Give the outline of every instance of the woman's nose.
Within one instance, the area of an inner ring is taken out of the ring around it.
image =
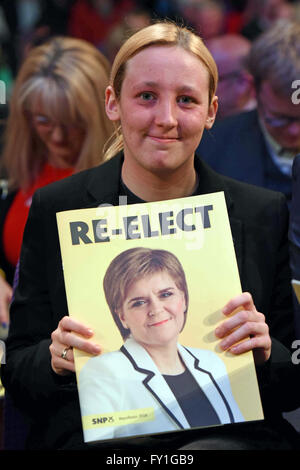
[[[156,118],[155,120],[157,125],[168,128],[171,128],[177,126],[177,122],[176,109],[175,105],[173,104],[171,100],[163,100],[158,106],[156,110]]]
[[[62,126],[58,124],[55,124],[51,132],[51,139],[56,142],[60,142],[64,140],[65,138],[65,134],[64,130]]]
[[[159,314],[162,310],[162,302],[158,299],[152,299],[149,305],[149,315],[152,316]]]

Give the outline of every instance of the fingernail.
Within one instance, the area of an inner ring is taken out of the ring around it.
[[[96,345],[94,348],[95,354],[100,354],[101,352],[101,347]]]
[[[1,323],[2,328],[6,329],[8,326],[8,324],[4,322]]]
[[[215,330],[215,334],[216,336],[220,336],[221,331],[220,327],[217,327]]]

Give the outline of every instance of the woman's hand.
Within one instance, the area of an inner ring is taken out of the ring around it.
[[[215,333],[218,338],[223,338],[219,346],[224,350],[228,350],[234,354],[240,354],[253,349],[254,359],[256,364],[261,364],[269,359],[271,352],[271,339],[269,335],[269,328],[265,321],[265,316],[256,310],[251,294],[245,292],[240,295],[235,297],[228,302],[222,310],[225,316],[233,315],[216,328]],[[233,314],[236,309],[240,309],[235,314]]]
[[[49,348],[51,353],[51,364],[53,371],[60,375],[65,375],[70,372],[75,372],[73,348],[78,349],[92,355],[97,355],[101,353],[101,347],[98,345],[87,340],[93,336],[93,332],[90,328],[68,316],[64,316],[60,321],[56,330],[51,335],[52,342]]]
[[[13,294],[12,288],[0,274],[0,323],[3,325],[8,325],[9,323],[9,309],[10,303],[12,299],[12,292]]]

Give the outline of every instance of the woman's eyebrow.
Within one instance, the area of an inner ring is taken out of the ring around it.
[[[133,90],[134,89],[147,88],[160,88],[160,84],[154,81],[148,81],[146,80],[132,85]],[[193,93],[197,92],[197,89],[196,88],[189,85],[181,85],[180,87],[179,85],[177,92],[182,93]]]
[[[132,88],[135,89],[152,88],[158,88],[159,86],[160,85],[156,82],[152,81],[143,81],[132,85]]]
[[[162,292],[171,290],[175,290],[175,288],[171,286],[170,287],[166,287],[158,291],[158,293],[162,293]]]

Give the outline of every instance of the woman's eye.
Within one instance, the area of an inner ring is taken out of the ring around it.
[[[169,291],[165,291],[167,292],[163,292],[161,295],[162,298],[167,298],[173,295],[173,293]]]
[[[181,96],[178,98],[178,102],[184,104],[189,104],[194,102],[194,99],[192,97],[188,96]]]
[[[50,123],[50,119],[46,116],[42,115],[35,115],[34,118],[37,124],[44,124],[46,125]]]
[[[152,93],[148,92],[144,92],[140,94],[140,98],[141,96],[142,100],[147,101],[152,101],[150,100],[154,99],[154,95]]]
[[[140,300],[133,302],[131,306],[133,308],[142,306],[146,303],[145,302],[144,300]]]

